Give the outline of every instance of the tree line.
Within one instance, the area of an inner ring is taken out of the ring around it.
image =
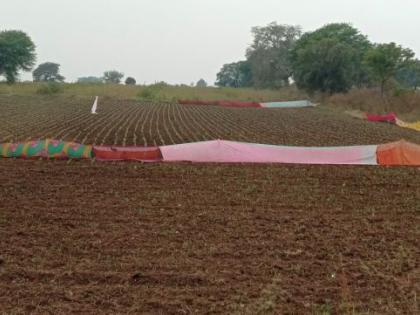
[[[25,33],[21,31],[0,31],[0,76],[4,76],[9,84],[16,82],[20,71],[31,71],[35,64],[36,58],[35,45],[29,36]],[[32,74],[34,82],[64,82],[65,77],[60,74],[60,64],[52,62],[46,62],[37,66]],[[120,84],[125,74],[116,70],[110,70],[104,72],[102,77],[93,76],[79,77],[77,83],[97,84],[101,83],[116,84]],[[201,78],[195,84],[191,82],[191,86],[201,87],[202,88],[207,87],[207,82]],[[135,78],[128,76],[124,82],[127,85],[136,85]]]
[[[246,60],[225,64],[217,75],[216,85],[220,86],[237,87],[274,88],[286,87],[293,82],[300,88],[310,93],[317,92],[333,93],[345,92],[355,87],[368,87],[379,86],[383,95],[386,85],[393,82],[407,88],[416,88],[420,86],[420,63],[412,50],[393,43],[378,44],[372,43],[357,29],[348,23],[338,23],[328,24],[312,32],[302,33],[301,26],[281,25],[274,22],[266,26],[252,28],[253,41],[246,53]]]
[[[387,85],[391,83],[398,84],[403,87],[417,89],[420,85],[420,63],[412,50],[393,43],[377,44],[370,42],[367,37],[350,24],[342,23],[328,24],[312,32],[303,33],[300,26],[283,25],[273,22],[266,26],[252,28],[253,41],[246,51],[246,60],[224,64],[217,76],[216,85],[228,87],[280,88],[295,83],[297,87],[310,93],[317,92],[331,93],[345,92],[355,87],[368,87],[379,86],[383,95]],[[36,61],[35,45],[26,33],[19,31],[0,31],[0,75],[4,76],[9,84],[17,80],[19,71],[31,71]],[[60,73],[60,64],[47,62],[38,66],[32,73],[35,82],[63,82],[65,78]],[[125,74],[115,70],[104,71],[103,77],[83,77],[78,79],[78,83],[120,83]],[[127,76],[125,84],[136,84],[136,79]],[[195,86],[206,87],[207,83],[201,78]]]
[[[95,84],[102,83],[115,84],[119,84],[121,83],[123,78],[124,78],[124,73],[120,72],[116,70],[108,70],[110,71],[105,71],[102,77],[89,76],[87,77],[80,77],[77,81],[77,83],[90,83]],[[127,77],[124,82],[127,85],[136,85],[136,81],[135,78],[131,77]]]
[[[0,31],[0,75],[5,77],[7,82],[11,84],[17,81],[19,71],[31,71],[35,64],[36,58],[36,46],[28,35],[21,31]],[[60,64],[52,62],[46,62],[39,65],[32,73],[34,82],[64,82],[65,78],[60,73]],[[125,74],[115,70],[105,71],[102,77],[83,77],[78,79],[78,83],[120,83]],[[136,84],[136,80],[132,77],[127,77],[125,81],[126,85],[132,85]]]

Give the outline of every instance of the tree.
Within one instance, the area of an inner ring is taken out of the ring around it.
[[[235,88],[252,86],[252,77],[251,68],[250,64],[246,61],[240,61],[235,63],[225,64],[217,75],[217,80],[215,84],[222,87],[233,87]]]
[[[0,75],[4,75],[8,83],[13,83],[16,81],[19,71],[30,71],[34,65],[36,57],[34,44],[29,36],[23,32],[19,31],[2,31],[0,34]]]
[[[297,86],[311,92],[318,91],[330,93],[343,92],[351,88],[355,82],[352,73],[352,63],[354,55],[347,45],[341,43],[334,39],[322,39],[311,44],[311,49],[301,51],[299,55],[299,63],[294,72],[294,76]]]
[[[248,49],[246,55],[252,71],[253,84],[257,87],[267,87],[269,88],[287,86],[292,73],[289,56],[290,51],[294,46],[301,35],[301,28],[298,26],[280,25],[274,22],[264,27],[256,27],[252,28],[254,39],[252,44]]]
[[[364,61],[373,79],[380,84],[381,90],[381,94],[383,97],[386,83],[397,74],[397,72],[409,64],[413,60],[414,54],[412,50],[403,48],[395,43],[390,43],[388,44],[377,44],[368,51],[365,57]]]
[[[88,84],[95,84],[104,83],[103,78],[93,76],[89,76],[87,77],[82,77],[78,78],[77,83]]]
[[[105,83],[108,83],[119,84],[124,76],[124,74],[115,70],[112,70],[104,72],[104,79]]]
[[[354,86],[361,86],[367,82],[367,73],[363,63],[364,56],[371,45],[366,36],[362,35],[357,29],[348,24],[342,23],[337,24],[329,24],[313,32],[305,33],[297,42],[290,55],[293,72],[293,77],[298,87],[306,90],[309,92],[319,91],[331,93],[340,92],[345,92]]]
[[[35,82],[43,81],[56,82],[63,82],[65,78],[59,73],[60,65],[56,63],[48,62],[41,64],[33,71],[33,78]]]
[[[203,79],[201,79],[196,83],[196,87],[203,88],[207,87],[208,86],[207,82]]]
[[[136,80],[132,77],[127,77],[125,81],[125,84],[128,85],[134,85],[136,84]]]
[[[403,86],[408,88],[412,88],[416,90],[420,85],[420,60],[416,59],[413,60],[409,62],[403,67],[397,71],[396,76],[396,80]]]

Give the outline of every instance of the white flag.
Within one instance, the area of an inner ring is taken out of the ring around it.
[[[91,112],[93,114],[97,114],[96,109],[97,111],[98,97],[97,95],[94,102],[94,103],[92,107]]]

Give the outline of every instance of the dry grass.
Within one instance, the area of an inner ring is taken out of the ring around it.
[[[230,88],[219,88],[213,87],[201,88],[185,86],[154,85],[150,86],[130,86],[110,84],[63,84],[61,94],[71,96],[106,96],[121,99],[143,99],[158,101],[168,101],[173,102],[179,99],[210,100],[230,100],[253,101],[272,101],[291,100],[305,98],[305,94],[292,87],[278,90],[261,90],[249,88],[238,89]],[[0,85],[0,95],[34,95],[45,84],[35,83],[21,83],[13,85],[8,85],[4,83]]]
[[[89,97],[96,96],[109,97],[126,100],[142,100],[166,102],[175,102],[179,99],[208,100],[232,100],[264,102],[269,101],[295,100],[309,98],[306,94],[295,87],[284,88],[277,90],[265,90],[249,88],[219,88],[213,87],[201,88],[185,86],[174,86],[158,84],[147,86],[136,85],[132,86],[109,84],[63,84],[59,94],[66,96]],[[392,111],[396,112],[402,119],[420,119],[420,93],[412,91],[400,91],[398,95],[390,93],[386,98],[382,98],[378,89],[356,89],[344,94],[337,94],[327,97],[314,98],[318,103],[326,104],[330,109],[347,110],[358,110],[373,113],[386,113]],[[13,85],[8,85],[0,82],[0,95],[19,96],[28,96],[37,94],[44,84],[40,83],[20,83]]]
[[[325,99],[324,102],[331,107],[349,110],[360,110],[365,112],[381,114],[381,113],[396,112],[398,116],[404,119],[420,119],[420,93],[413,91],[405,91],[398,94],[400,95],[389,95],[384,98],[381,97],[379,91],[372,89],[355,89],[346,94],[336,94]]]

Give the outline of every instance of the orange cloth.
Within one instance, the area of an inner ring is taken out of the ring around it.
[[[420,145],[415,144],[402,140],[401,141],[380,145],[378,146],[377,153],[378,164],[383,165],[416,165],[420,166]]]

